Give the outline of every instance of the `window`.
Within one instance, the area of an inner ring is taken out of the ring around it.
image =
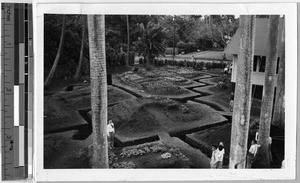
[[[259,72],[265,72],[266,58],[266,56],[262,56],[260,65]]]
[[[254,56],[253,67],[253,71],[256,72],[258,71],[257,63],[258,65],[260,58],[260,56]]]
[[[259,85],[252,85],[252,97],[257,99],[262,100],[263,90],[263,86]]]
[[[278,57],[277,61],[276,74],[278,74],[279,69],[280,57]]]

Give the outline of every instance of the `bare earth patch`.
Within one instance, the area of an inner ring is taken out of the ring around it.
[[[58,131],[70,129],[73,129],[78,126],[83,125],[88,123],[80,116],[80,115],[77,111],[72,109],[72,108],[65,100],[65,99],[59,96],[45,96],[44,101],[44,130],[45,132]]]
[[[136,71],[130,71],[117,75],[113,77],[113,84],[125,89],[129,90],[143,97],[146,97],[150,95],[157,95],[172,98],[185,98],[200,95],[189,90],[185,89],[185,87],[194,87],[203,85],[192,80],[195,78],[205,75],[201,72],[196,71],[190,68],[184,68],[173,66],[165,66],[163,67],[158,67],[151,70],[147,70],[143,68],[140,68]]]
[[[86,86],[82,87],[74,87],[72,91],[62,91],[56,94],[64,98],[69,104],[71,106],[76,110],[83,110],[90,109],[91,107],[91,91],[90,86]],[[108,95],[108,105],[112,105],[124,100],[130,99],[135,97],[130,94],[119,89],[119,88],[108,85],[107,91]]]
[[[48,132],[59,131],[74,129],[82,125],[86,125],[88,124],[78,111],[83,110],[89,110],[91,107],[90,88],[86,86],[78,87],[79,88],[74,87],[72,91],[62,91],[58,93],[51,95],[45,96],[44,101],[44,131],[48,133]],[[112,105],[125,100],[131,99],[135,97],[115,87],[108,86],[108,105]]]
[[[213,109],[205,105],[193,102],[183,103],[169,99],[159,98],[139,98],[125,101],[113,106],[108,109],[108,113],[109,119],[112,119],[115,125],[116,131],[116,136],[121,142],[125,143],[128,141],[133,141],[139,139],[156,136],[161,132],[167,132],[172,134],[190,130],[212,124],[225,122],[227,119],[220,115]]]

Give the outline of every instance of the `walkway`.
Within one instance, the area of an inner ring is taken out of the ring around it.
[[[175,60],[177,61],[188,60],[192,60],[192,56],[194,55],[194,57],[196,60],[196,62],[207,62],[212,61],[219,62],[223,61],[228,62],[233,60],[232,55],[226,55],[226,59],[224,60],[222,57],[223,51],[202,51],[200,52],[195,52],[182,55],[175,55]],[[159,56],[159,59],[166,59],[173,60],[173,55],[167,55],[163,56]],[[135,59],[135,64],[139,64],[138,62],[140,58],[144,58],[141,56],[136,56]]]

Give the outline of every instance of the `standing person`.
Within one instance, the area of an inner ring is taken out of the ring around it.
[[[114,146],[114,138],[115,132],[114,125],[112,121],[113,120],[109,120],[107,127],[108,137],[109,143],[111,148],[115,147]]]
[[[216,168],[218,169],[222,169],[223,165],[223,162],[225,151],[223,142],[220,142],[218,147],[216,151]]]
[[[223,53],[222,55],[222,59],[225,60],[226,58],[226,53]]]
[[[196,60],[194,56],[194,54],[192,57],[193,67],[196,67]]]
[[[259,128],[256,129],[255,138],[256,142],[258,139],[258,137],[259,133],[258,135],[259,129]]]
[[[214,145],[212,147],[212,154],[210,164],[211,169],[215,169],[217,165],[216,158],[216,153],[217,147],[218,146]]]
[[[229,69],[229,74],[231,74],[232,73],[233,65],[231,62]]]
[[[229,108],[231,112],[233,111],[234,99],[234,94],[232,91],[231,94],[229,105]]]
[[[271,164],[273,162],[272,153],[272,137],[269,136],[268,141],[268,151]],[[258,134],[259,129],[260,128],[258,128],[255,135],[255,139],[257,142],[258,138],[259,132]]]
[[[268,142],[268,149],[270,161],[271,165],[273,163],[272,152],[272,139],[269,135]]]
[[[255,157],[257,153],[258,149],[261,145],[257,144],[257,141],[255,140],[253,140],[252,139],[251,144],[247,157],[247,168],[251,168],[253,163],[255,159]]]
[[[224,69],[224,73],[226,76],[229,72],[229,69],[227,65]]]

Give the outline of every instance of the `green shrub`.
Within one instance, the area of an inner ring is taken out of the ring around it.
[[[183,52],[188,53],[192,52],[197,51],[197,46],[195,42],[191,42],[185,43],[183,41],[179,41],[176,46],[177,46],[178,50],[180,53]]]
[[[143,58],[140,58],[139,60],[139,64],[143,64],[144,60],[143,62]]]
[[[173,55],[173,47],[167,47],[165,51],[165,55]],[[178,48],[175,48],[175,55],[178,55]]]
[[[197,70],[203,70],[204,64],[204,62],[197,62],[195,68]]]
[[[212,68],[212,63],[208,62],[207,63],[206,61],[205,66],[207,70],[211,70]]]

